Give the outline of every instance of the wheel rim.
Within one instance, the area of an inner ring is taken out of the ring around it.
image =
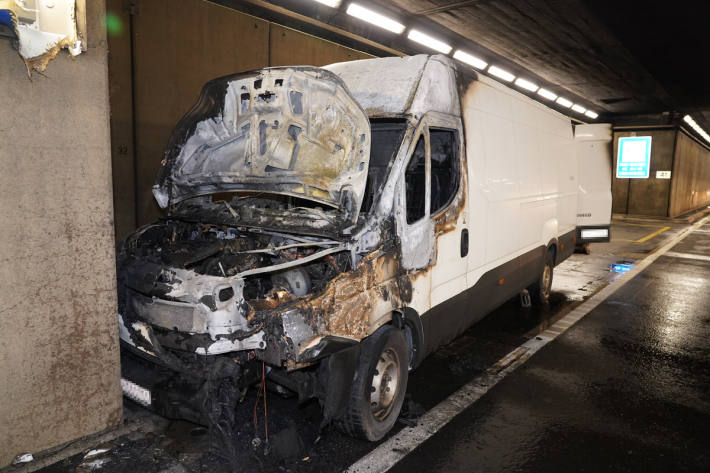
[[[379,420],[384,420],[391,412],[396,398],[399,382],[399,373],[400,361],[396,353],[391,349],[387,349],[379,356],[372,380],[370,402],[371,410],[374,417]]]
[[[549,297],[551,289],[552,271],[551,267],[549,265],[545,265],[543,272],[542,279],[543,284],[542,285],[542,296],[546,299]]]

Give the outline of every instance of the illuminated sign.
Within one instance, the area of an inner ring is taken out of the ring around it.
[[[651,146],[651,136],[644,136],[642,137],[625,137],[619,138],[616,177],[619,178],[649,178]]]

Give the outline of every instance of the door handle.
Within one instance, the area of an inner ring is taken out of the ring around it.
[[[463,229],[461,233],[461,241],[460,245],[461,257],[466,257],[468,253],[469,249],[469,236],[468,229]]]

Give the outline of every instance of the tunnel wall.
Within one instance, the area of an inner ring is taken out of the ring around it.
[[[614,130],[613,153],[613,179],[612,183],[613,205],[612,213],[621,214],[666,217],[676,217],[685,213],[710,205],[710,150],[691,137],[682,129],[677,128],[645,130],[640,126],[638,130]],[[619,138],[629,136],[652,136],[652,142],[649,179],[616,179],[616,164],[618,157],[618,146]],[[671,171],[671,179],[656,179],[656,171]]]
[[[155,220],[162,214],[152,195],[151,190],[169,135],[176,123],[196,100],[203,84],[210,79],[228,74],[269,66],[302,64],[319,66],[335,62],[373,57],[367,54],[218,5],[200,0],[137,0],[131,8],[125,0],[107,0],[109,11],[118,17],[124,28],[109,36],[112,119],[111,123],[116,221],[116,236],[121,238],[138,226]]]
[[[678,134],[675,150],[675,163],[673,171],[670,211],[669,216],[674,217],[693,210],[710,205],[710,150],[696,141],[681,130]]]
[[[671,186],[671,179],[656,179],[656,171],[672,170],[676,130],[672,129],[660,130],[615,131],[613,143],[612,190],[613,199],[612,204],[613,213],[652,216],[667,216]],[[651,136],[651,150],[649,179],[636,178],[616,178],[616,168],[618,156],[618,146],[619,138],[631,136]]]
[[[109,122],[106,37],[102,25],[104,11],[103,2],[87,2],[88,50],[74,59],[62,51],[49,65],[44,74],[33,74],[31,81],[26,66],[8,40],[0,40],[0,260],[0,456],[0,468],[22,452],[34,453],[116,425],[121,421],[121,404],[116,306],[111,167],[109,140]]]

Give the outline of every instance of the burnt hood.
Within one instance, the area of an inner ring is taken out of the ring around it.
[[[170,139],[153,191],[158,204],[163,208],[189,198],[218,192],[243,191],[285,194],[318,202],[344,211],[349,219],[356,219],[364,193],[367,176],[370,145],[370,130],[368,118],[340,78],[329,71],[312,66],[270,68],[218,78],[205,84],[197,102],[177,125]]]

